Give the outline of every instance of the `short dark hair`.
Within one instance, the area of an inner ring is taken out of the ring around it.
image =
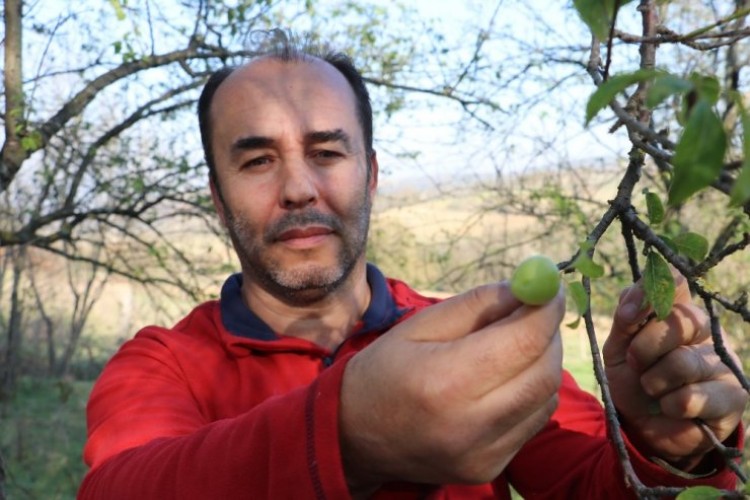
[[[368,162],[373,149],[373,122],[370,96],[362,75],[356,68],[353,61],[348,55],[312,41],[310,37],[301,38],[279,29],[255,33],[263,36],[262,48],[255,53],[253,60],[263,57],[268,57],[286,62],[308,61],[314,59],[319,59],[333,66],[346,78],[355,95],[359,123],[362,129]],[[212,179],[216,181],[215,163],[211,141],[212,137],[212,125],[210,117],[210,107],[214,96],[219,86],[238,66],[226,66],[213,73],[206,82],[198,102],[198,112],[199,126],[205,159]]]

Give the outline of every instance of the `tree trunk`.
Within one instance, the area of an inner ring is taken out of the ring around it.
[[[23,309],[20,287],[25,249],[17,248],[9,251],[13,253],[13,280],[12,284],[10,317],[8,322],[6,351],[5,358],[0,376],[0,401],[8,400],[14,395],[20,366],[22,331],[21,324]]]
[[[22,69],[22,0],[4,0],[5,47],[4,62],[5,114],[5,141],[0,152],[0,192],[4,191],[14,178],[27,156],[21,141],[25,127],[23,86]]]

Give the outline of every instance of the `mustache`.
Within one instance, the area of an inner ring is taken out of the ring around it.
[[[267,230],[264,235],[264,243],[271,243],[278,239],[279,236],[288,230],[300,227],[314,225],[322,225],[331,229],[335,232],[340,233],[342,228],[342,223],[337,217],[314,210],[303,212],[286,214],[272,224]]]

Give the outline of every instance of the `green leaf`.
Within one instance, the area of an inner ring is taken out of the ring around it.
[[[676,147],[672,163],[674,168],[673,177],[671,181],[668,198],[668,204],[674,206],[685,201],[696,192],[710,185],[720,175],[727,143],[726,134],[721,120],[714,111],[706,99],[700,99],[693,108],[684,130]]]
[[[674,243],[673,239],[668,236],[663,234],[659,234],[658,237],[674,252],[679,252],[678,246]]]
[[[589,297],[585,290],[582,283],[576,281],[576,282],[569,283],[568,287],[569,293],[575,304],[577,313],[581,315],[585,314],[588,310],[589,306]]]
[[[704,76],[694,72],[690,77],[690,81],[691,81],[700,98],[707,100],[712,105],[717,103],[721,89],[720,84],[717,78],[713,76]]]
[[[708,252],[708,240],[703,236],[699,234],[691,232],[687,232],[676,236],[673,240],[678,252],[694,260],[699,261],[704,259]]]
[[[722,494],[720,490],[711,486],[696,486],[687,488],[677,495],[676,500],[718,500],[722,498]]]
[[[594,244],[587,240],[580,242],[578,255],[572,263],[570,267],[577,270],[589,278],[600,278],[604,273],[604,268],[600,265],[594,262],[588,254],[588,252],[594,248]]]
[[[577,316],[576,319],[564,325],[567,327],[571,329],[577,329],[580,324],[581,318],[581,316]]]
[[[750,156],[745,156],[740,173],[737,178],[736,178],[730,193],[730,206],[741,206],[750,201]]]
[[[652,225],[658,225],[664,220],[665,210],[660,198],[657,194],[649,192],[647,188],[643,190],[646,199],[647,211],[647,217]]]
[[[120,0],[109,0],[110,3],[115,11],[116,17],[119,21],[123,21],[126,17],[126,15]]]
[[[585,276],[593,279],[600,278],[604,273],[604,268],[600,265],[594,262],[588,255],[585,250],[581,249],[578,256],[571,266]]]
[[[740,206],[750,201],[750,114],[744,106],[741,97],[737,95],[736,102],[739,109],[743,133],[743,152],[744,160],[739,174],[736,178],[730,193],[730,206]]]
[[[656,77],[648,90],[645,103],[648,107],[653,109],[669,97],[676,94],[683,94],[693,89],[694,85],[692,82],[671,74],[663,74]]]
[[[35,130],[27,135],[21,137],[20,146],[21,144],[22,149],[29,153],[37,150],[41,147],[42,143],[42,137],[40,131]]]
[[[623,91],[632,84],[647,80],[653,77],[656,72],[653,70],[638,70],[631,73],[626,73],[612,76],[606,82],[602,83],[590,97],[587,104],[586,111],[586,119],[585,124],[587,125],[596,114],[612,102],[618,93]]]
[[[614,14],[615,0],[574,0],[574,5],[579,15],[598,39],[603,41],[607,39],[609,35],[610,27]],[[619,3],[621,7],[633,0],[623,0]]]
[[[645,295],[648,302],[654,310],[658,319],[663,320],[669,315],[674,301],[675,291],[675,283],[669,266],[665,260],[657,252],[651,251],[647,255],[647,260],[643,275],[643,283]]]

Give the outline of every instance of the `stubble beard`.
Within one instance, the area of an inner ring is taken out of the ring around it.
[[[252,223],[240,214],[235,214],[225,208],[227,216],[227,228],[243,269],[244,274],[276,298],[291,305],[305,305],[321,301],[340,288],[344,284],[365,251],[369,226],[371,208],[369,192],[365,189],[365,194],[360,203],[347,212],[345,220],[333,215],[325,214],[313,209],[297,212],[290,212],[277,221],[262,235]],[[327,266],[310,261],[290,267],[284,267],[279,260],[269,255],[268,248],[276,242],[279,235],[288,229],[313,224],[328,226],[341,240],[341,245],[334,265]]]

